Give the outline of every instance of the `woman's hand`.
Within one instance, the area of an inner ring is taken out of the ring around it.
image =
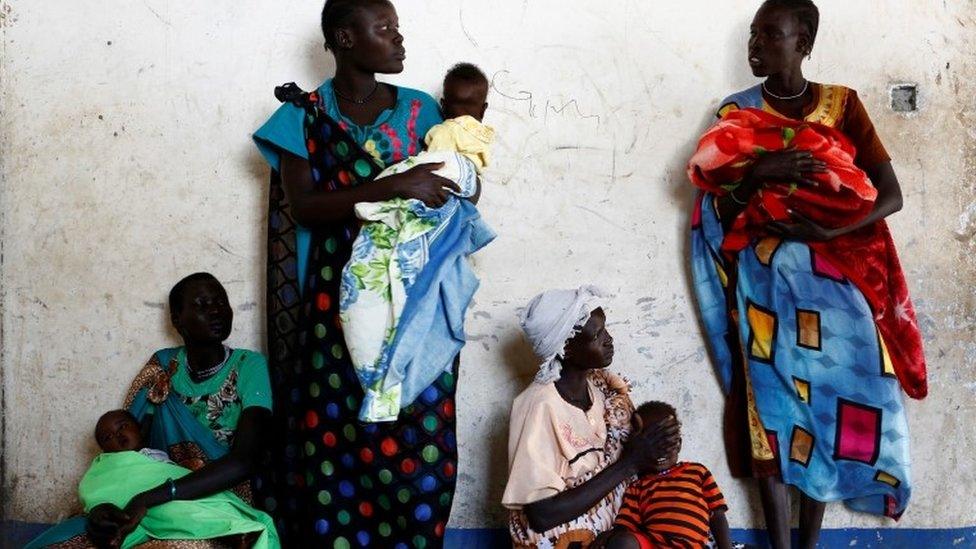
[[[758,156],[747,176],[733,189],[721,197],[717,205],[719,217],[725,231],[730,229],[734,220],[744,209],[757,191],[763,186],[769,184],[817,186],[819,183],[811,176],[827,171],[826,163],[813,157],[811,152],[803,150],[789,150],[787,151],[768,152]]]
[[[113,504],[105,503],[96,506],[90,510],[87,516],[86,527],[87,534],[94,545],[101,548],[116,548],[120,546],[126,535],[133,530],[134,526],[128,530],[126,534],[122,534],[123,527],[128,526],[132,519],[130,515]]]
[[[624,481],[638,473],[656,467],[657,459],[669,455],[680,444],[677,421],[673,418],[646,427],[638,424],[619,459],[606,467],[584,483],[549,497],[523,505],[523,509],[530,527],[536,532],[544,532],[581,516],[595,505]]]
[[[429,207],[436,208],[443,206],[451,195],[451,190],[460,194],[461,190],[456,183],[433,172],[443,167],[445,163],[426,163],[417,165],[401,173],[392,175],[387,178],[393,187],[395,194],[403,198],[420,200]]]
[[[119,532],[119,536],[120,542],[126,538],[139,524],[146,514],[148,510],[145,504],[144,505],[138,497],[128,504],[124,510],[125,514],[129,516],[129,520],[121,525]]]
[[[131,534],[136,528],[145,516],[147,511],[146,506],[139,503],[134,504],[130,503],[125,506],[125,513],[129,516],[129,520],[123,524],[119,529],[119,544],[121,544],[129,534]]]
[[[843,233],[837,229],[829,229],[822,226],[791,210],[789,212],[794,222],[795,223],[771,222],[765,226],[774,233],[785,238],[804,241],[823,241],[830,240]]]
[[[680,443],[678,422],[672,417],[660,422],[648,426],[640,425],[638,416],[638,423],[637,428],[625,446],[620,459],[626,463],[634,475],[657,468],[657,459],[667,456],[677,449]]]
[[[759,156],[753,165],[749,178],[756,183],[779,183],[788,184],[793,183],[804,185],[817,186],[818,182],[810,176],[827,171],[827,166],[825,162],[814,158],[810,151],[800,150],[791,150],[787,151],[768,152]]]

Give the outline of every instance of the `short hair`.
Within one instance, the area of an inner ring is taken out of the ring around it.
[[[641,415],[658,413],[666,417],[670,415],[677,419],[677,413],[674,407],[667,403],[660,401],[649,401],[638,406],[635,412]]]
[[[820,15],[819,10],[812,0],[765,0],[762,6],[770,6],[781,7],[790,10],[797,19],[800,24],[805,27],[810,36],[810,47],[812,47],[818,32]]]
[[[336,45],[335,38],[336,31],[341,27],[349,23],[355,13],[364,8],[371,3],[381,0],[327,0],[324,5],[321,14],[321,27],[326,44],[328,48],[334,50]]]
[[[127,418],[137,425],[139,425],[139,421],[137,419],[129,410],[125,409],[117,409],[115,410],[111,410],[102,414],[96,422],[96,426],[95,430],[97,435],[98,425],[103,419],[111,414],[122,414],[129,417]]]
[[[219,280],[213,275],[207,272],[198,272],[187,276],[182,279],[175,284],[170,291],[168,299],[171,314],[177,314],[182,311],[184,294],[187,288],[191,283],[199,281],[212,281],[220,284]]]
[[[463,62],[455,65],[446,73],[444,80],[444,85],[450,80],[462,81],[465,82],[483,84],[487,87],[490,82],[484,72],[478,67],[471,63]]]

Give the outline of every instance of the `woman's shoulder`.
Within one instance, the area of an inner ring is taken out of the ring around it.
[[[513,418],[517,415],[525,416],[529,415],[546,414],[551,413],[553,400],[560,398],[553,382],[543,383],[532,382],[529,386],[520,393],[514,400],[512,409],[513,411]]]
[[[599,369],[590,371],[589,382],[597,387],[607,396],[614,396],[621,395],[629,397],[631,386],[629,380],[624,377],[606,369]]]
[[[820,90],[821,102],[825,101],[832,102],[837,102],[844,105],[851,101],[859,101],[858,93],[855,89],[839,84],[829,84],[821,83],[817,84]]]
[[[240,395],[243,408],[255,406],[271,410],[273,399],[272,395],[269,370],[266,357],[260,352],[239,348],[233,350],[236,372],[236,385]]]
[[[404,109],[404,112],[410,112],[412,117],[417,119],[417,129],[421,141],[431,127],[443,121],[438,102],[428,93],[415,89],[402,87],[398,87],[398,104],[402,106],[409,106],[409,110]]]
[[[234,353],[240,356],[240,368],[245,368],[249,369],[254,368],[260,368],[267,369],[267,359],[261,352],[240,348],[235,348]]]
[[[150,357],[150,361],[155,360],[165,367],[172,359],[178,355],[180,351],[184,349],[183,345],[175,347],[162,348],[153,352]]]
[[[731,94],[727,96],[719,103],[719,107],[717,112],[720,117],[730,110],[750,108],[762,108],[762,100],[761,85],[758,84],[745,89]]]
[[[273,169],[279,169],[281,151],[306,159],[307,153],[303,129],[304,109],[289,101],[283,101],[274,112],[252,135],[253,140],[266,160]],[[325,83],[319,89],[321,90]]]

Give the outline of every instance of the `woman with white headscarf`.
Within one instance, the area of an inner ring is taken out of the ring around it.
[[[585,286],[575,290],[551,290],[534,297],[521,314],[521,325],[541,364],[533,384],[517,397],[512,408],[508,450],[510,472],[502,503],[510,512],[510,530],[515,547],[568,547],[575,542],[587,547],[599,534],[611,528],[627,484],[632,477],[664,455],[676,441],[674,424],[642,427],[631,424],[632,403],[627,382],[606,370],[614,356],[613,339],[607,331],[605,314],[598,304],[603,295],[597,288]]]

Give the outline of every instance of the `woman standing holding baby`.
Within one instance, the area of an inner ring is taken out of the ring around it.
[[[356,420],[364,394],[349,358],[339,320],[340,277],[358,230],[354,204],[401,198],[418,199],[435,208],[444,204],[457,185],[432,173],[440,165],[422,164],[374,182],[381,169],[422,151],[427,131],[443,121],[436,102],[424,92],[378,82],[375,75],[401,73],[406,54],[395,8],[388,0],[327,0],[321,15],[326,48],[335,56],[336,74],[310,95],[291,88],[280,89],[279,99],[287,101],[253,136],[272,169],[268,259],[269,357],[276,397],[277,432],[281,437],[274,482],[278,489],[260,494],[265,508],[277,515],[280,534],[288,545],[334,547],[371,546],[396,547],[440,547],[452,504],[457,472],[454,403],[458,366],[444,373],[391,423],[362,423]],[[487,81],[483,81],[474,100],[483,115]]]
[[[692,216],[692,265],[699,308],[726,393],[726,448],[733,475],[756,478],[773,548],[790,547],[790,485],[799,489],[800,547],[816,546],[826,502],[843,500],[850,508],[898,519],[907,506],[911,491],[908,427],[901,392],[922,399],[927,391],[921,337],[894,248],[883,219],[902,208],[901,190],[889,157],[856,93],[847,87],[809,82],[800,67],[812,50],[819,26],[819,11],[811,0],[766,0],[754,16],[748,46],[749,66],[765,82],[726,98],[719,110],[721,132],[710,130],[691,163],[690,176],[703,189]],[[797,197],[812,194],[830,206],[818,211],[825,221],[797,213],[805,205]],[[825,146],[800,145],[799,133],[818,136],[804,143],[834,143],[834,154],[824,154]],[[868,205],[856,216],[834,222],[849,204]],[[748,138],[768,130],[774,138],[747,148]],[[844,191],[856,184],[870,200],[857,202]],[[745,150],[751,151],[743,162],[722,163]],[[782,204],[788,204],[779,218],[763,218]],[[736,131],[747,122],[753,125],[745,132]],[[707,188],[713,182],[725,188]]]

